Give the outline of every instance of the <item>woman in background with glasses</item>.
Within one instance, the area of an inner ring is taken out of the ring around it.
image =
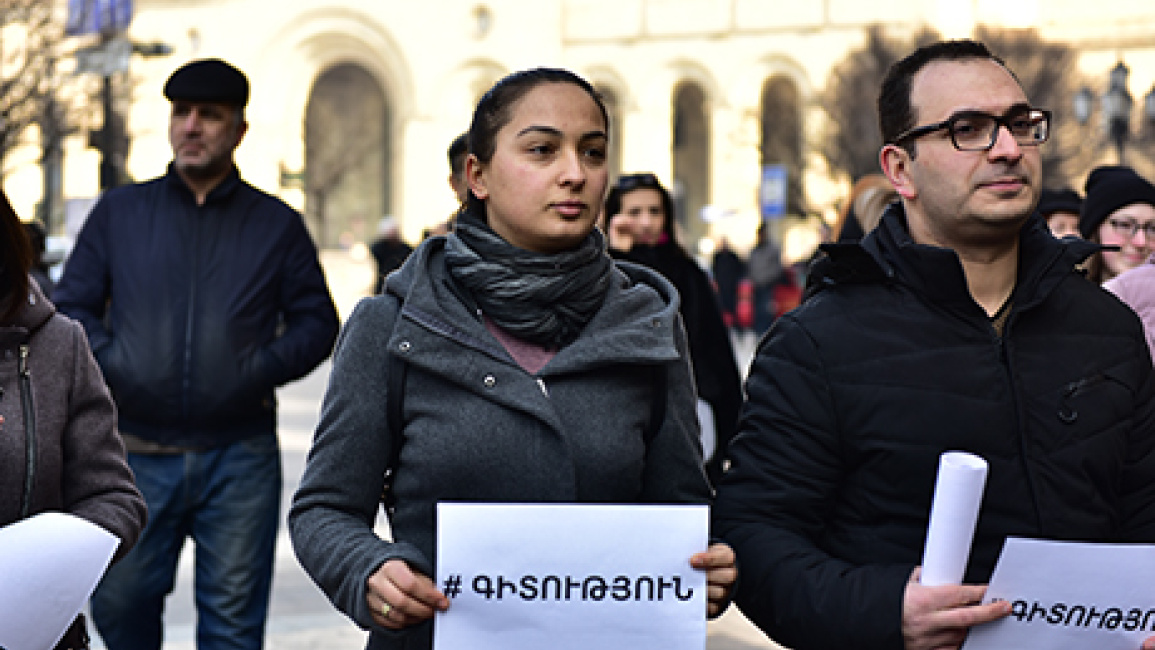
[[[605,203],[606,227],[610,253],[615,257],[647,266],[659,272],[675,286],[681,298],[680,311],[687,335],[698,396],[709,408],[699,407],[707,474],[714,485],[719,480],[724,468],[724,450],[735,432],[742,401],[741,379],[728,331],[722,318],[719,300],[707,274],[679,244],[675,234],[673,201],[669,192],[652,173],[622,175],[610,191]]]
[[[1104,279],[1103,287],[1115,294],[1138,314],[1143,322],[1149,348],[1155,358],[1155,252],[1155,186],[1127,167],[1102,167],[1093,171],[1087,181],[1088,195],[1083,212],[1084,218],[1091,219],[1110,210],[1096,232],[1100,243],[1119,245],[1119,251],[1102,251],[1094,257],[1089,271],[1094,272],[1097,266],[1102,274],[1112,273]],[[1093,199],[1094,205],[1086,207]]]
[[[1095,253],[1087,263],[1088,275],[1094,282],[1103,283],[1147,261],[1155,249],[1155,186],[1126,166],[1103,166],[1093,170],[1086,181],[1085,196],[1080,217],[1080,231],[1083,237],[1097,243],[1118,248]]]

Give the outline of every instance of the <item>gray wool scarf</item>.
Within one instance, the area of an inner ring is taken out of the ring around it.
[[[573,341],[602,305],[610,281],[613,264],[605,250],[604,239],[596,227],[576,249],[554,254],[537,253],[518,248],[505,241],[477,216],[465,210],[460,215],[451,234],[447,236],[446,261],[450,273],[456,282],[467,291],[484,314],[500,327],[520,339],[555,350]]]

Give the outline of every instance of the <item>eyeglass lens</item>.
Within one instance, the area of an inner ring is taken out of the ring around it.
[[[1043,111],[1026,111],[1003,118],[981,113],[974,113],[957,116],[949,123],[950,133],[954,143],[959,150],[985,150],[993,147],[997,139],[999,125],[1005,125],[1018,144],[1025,146],[1032,146],[1045,142],[1048,136],[1048,119]]]
[[[1131,219],[1109,219],[1108,222],[1116,234],[1127,239],[1134,237],[1140,229],[1144,234],[1146,239],[1155,241],[1155,221],[1147,222],[1141,224]]]

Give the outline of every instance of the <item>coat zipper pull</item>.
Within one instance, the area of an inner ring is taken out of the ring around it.
[[[549,394],[547,387],[543,379],[537,377],[536,381],[544,396],[548,398]]]
[[[29,377],[29,372],[27,363],[29,351],[29,347],[26,343],[19,346],[19,352],[18,371],[21,376],[25,378]]]

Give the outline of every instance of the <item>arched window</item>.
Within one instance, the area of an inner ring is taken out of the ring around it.
[[[380,84],[367,70],[355,64],[339,64],[324,71],[314,82],[306,110],[305,123],[305,187],[307,220],[319,247],[347,246],[357,241],[367,241],[373,239],[378,221],[392,211],[391,166],[393,162],[390,108]]]
[[[800,91],[792,80],[782,76],[773,76],[763,84],[761,99],[761,122],[760,157],[761,165],[779,164],[786,166],[788,183],[787,200],[787,213],[792,214],[803,214],[806,210],[802,180],[803,164],[803,140]]]
[[[710,203],[710,124],[708,99],[701,86],[693,82],[682,82],[675,88],[673,98],[672,143],[674,184],[673,191],[678,221],[687,236],[682,244],[691,250],[695,241],[706,234],[706,226],[700,215],[701,209]]]

